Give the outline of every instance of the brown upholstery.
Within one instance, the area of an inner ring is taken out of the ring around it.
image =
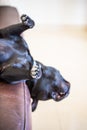
[[[17,9],[13,7],[5,6],[0,6],[0,28],[2,28],[12,24],[18,23],[19,21],[19,15]]]
[[[29,91],[25,83],[24,82],[18,83],[20,84],[13,85],[2,82],[0,82],[0,130],[29,130],[33,129],[31,127],[31,104]],[[18,12],[15,7],[0,6],[0,28],[7,26],[11,24],[19,22],[19,16]]]

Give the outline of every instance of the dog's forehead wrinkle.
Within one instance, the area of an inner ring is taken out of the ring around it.
[[[59,72],[56,72],[54,76],[56,82],[57,80],[57,82],[61,81],[62,77]]]

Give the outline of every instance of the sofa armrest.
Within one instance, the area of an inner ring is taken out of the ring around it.
[[[25,83],[24,82],[18,83],[20,84],[13,85],[2,82],[0,82],[0,130],[30,130],[32,129],[31,124],[31,103],[30,94],[28,89]],[[7,6],[0,6],[0,28],[2,28],[12,24],[14,24],[19,22],[19,15],[17,9],[13,7]]]

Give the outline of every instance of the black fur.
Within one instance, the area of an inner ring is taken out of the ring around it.
[[[30,75],[30,71],[32,67],[33,63],[33,61],[34,61],[32,56],[31,55],[29,50],[27,44],[20,34],[27,29],[32,28],[33,28],[34,24],[34,21],[29,18],[28,16],[24,15],[20,18],[22,19],[22,23],[16,24],[3,29],[0,29],[0,79],[2,79],[10,83],[15,83],[25,79],[29,79],[31,78]]]

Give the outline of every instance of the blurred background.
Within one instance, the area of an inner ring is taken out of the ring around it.
[[[87,130],[87,0],[36,0],[38,1],[32,0],[0,0],[0,5],[6,4],[7,5],[15,6],[18,10],[20,14],[26,14],[30,16],[35,21],[36,25],[32,30],[27,30],[29,31],[24,32],[24,36],[29,46],[32,56],[36,59],[42,62],[43,64],[52,66],[57,68],[61,73],[66,80],[70,81],[71,85],[71,88],[70,95],[65,99],[60,102],[55,102],[51,100],[49,101],[40,101],[36,110],[33,114],[32,112],[32,118],[33,130],[83,130]]]

